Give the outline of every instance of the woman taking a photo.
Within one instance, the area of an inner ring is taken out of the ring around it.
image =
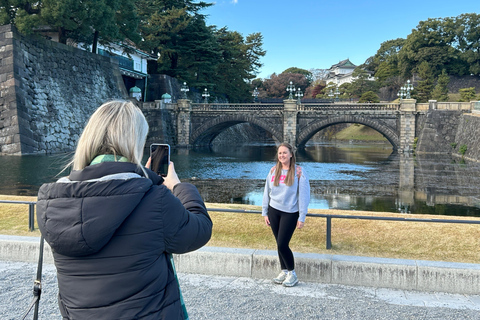
[[[100,106],[90,118],[79,140],[72,163],[72,173],[54,183],[44,184],[39,190],[37,206],[37,218],[40,231],[52,249],[57,272],[59,308],[64,319],[183,319],[187,317],[184,313],[178,284],[171,259],[171,253],[184,253],[198,249],[209,241],[212,229],[212,223],[199,192],[193,185],[180,182],[174,169],[174,164],[170,163],[167,176],[163,178],[141,165],[148,128],[146,120],[140,109],[128,101],[111,101]]]
[[[289,245],[291,239],[296,228],[301,229],[304,225],[310,199],[310,187],[308,178],[302,168],[296,165],[295,155],[292,146],[287,143],[281,143],[277,149],[277,163],[270,171],[266,180],[263,199],[262,210],[266,225],[271,227],[273,233],[276,240],[281,269],[280,274],[272,280],[278,284],[288,287],[294,286],[299,282],[294,267],[294,257]]]

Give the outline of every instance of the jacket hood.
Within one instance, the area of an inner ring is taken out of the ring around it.
[[[88,176],[88,180],[70,180],[74,175],[78,179],[82,179],[82,175],[77,172],[68,178],[63,178],[56,182],[42,185],[39,190],[37,206],[37,218],[39,227],[47,242],[55,252],[68,256],[83,256],[96,253],[106,245],[119,227],[137,206],[153,184],[152,180],[143,177],[131,170],[124,172],[101,175],[105,172],[100,168],[107,167],[104,163],[85,168],[90,170],[83,177]],[[100,174],[96,176],[91,174],[95,169]],[[125,169],[126,164],[118,166],[115,162],[116,167]]]

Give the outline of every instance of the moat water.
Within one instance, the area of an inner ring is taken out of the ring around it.
[[[445,155],[436,155],[432,156],[392,154],[391,146],[382,144],[325,143],[310,145],[297,152],[297,161],[304,169],[309,178],[311,186],[311,202],[309,208],[360,210],[396,212],[416,214],[430,214],[480,217],[480,164]],[[275,160],[275,147],[271,145],[252,145],[248,146],[216,146],[212,148],[187,150],[183,149],[173,150],[171,157],[179,177],[183,181],[190,182],[196,185],[206,202],[232,203],[261,205],[265,179]],[[42,183],[54,181],[67,172],[58,175],[73,154],[39,156],[0,156],[0,194],[34,196]]]

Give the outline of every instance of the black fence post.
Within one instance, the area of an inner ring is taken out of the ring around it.
[[[331,249],[332,245],[331,240],[331,222],[332,218],[330,217],[326,217],[327,221],[326,222],[326,248],[327,250]]]
[[[30,231],[34,231],[35,227],[34,226],[35,221],[34,214],[34,203],[29,203],[29,229]]]

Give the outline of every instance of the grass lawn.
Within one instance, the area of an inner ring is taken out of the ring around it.
[[[330,254],[393,258],[458,262],[480,263],[480,225],[415,222],[382,221],[347,219],[332,219],[332,250],[326,250],[326,218],[307,217],[304,229],[295,231],[291,244],[293,251],[308,253],[326,253]],[[212,211],[210,215],[214,223],[213,236],[207,246],[246,248],[275,250],[276,248],[272,232],[264,223],[264,219],[259,214],[222,212]],[[39,236],[38,228],[31,233],[28,229],[28,205],[12,204],[0,204],[0,234],[31,236]],[[437,219],[480,220],[480,218],[399,214],[384,212],[373,212],[321,209],[310,209],[310,213],[345,215],[380,216]],[[259,206],[207,203],[207,208],[235,209],[261,211]],[[36,201],[35,197],[0,196],[0,200]]]
[[[375,130],[366,126],[359,124],[352,124],[343,130],[335,134],[333,138],[337,140],[345,140],[368,141],[383,141],[387,143],[388,141],[382,134]]]

